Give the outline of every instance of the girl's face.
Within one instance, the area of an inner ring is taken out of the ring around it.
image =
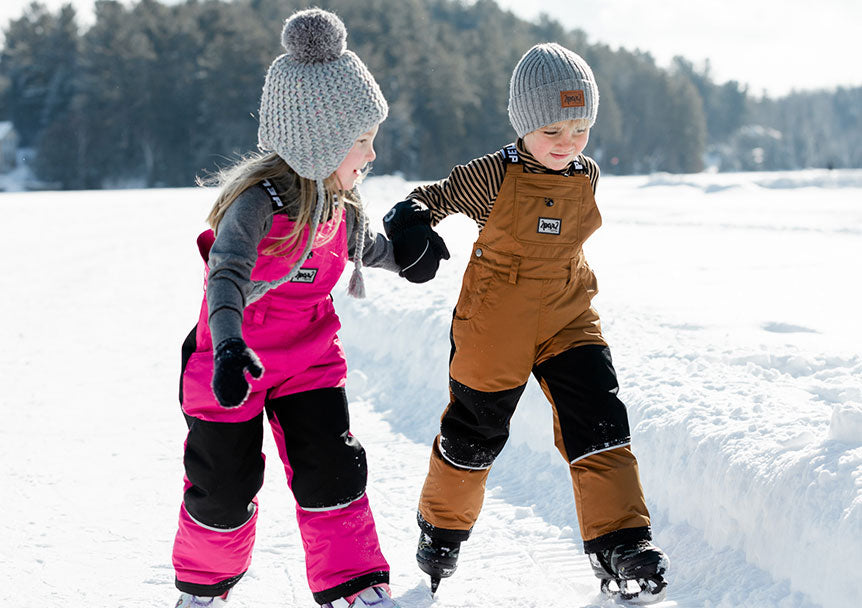
[[[551,170],[558,171],[565,169],[586,146],[589,138],[589,127],[587,122],[582,120],[567,120],[547,125],[526,134],[523,139],[526,148],[538,161]]]
[[[376,154],[373,147],[373,142],[378,130],[378,125],[359,136],[356,140],[345,158],[335,172],[343,189],[348,190],[352,189],[361,176],[365,166],[376,158]]]

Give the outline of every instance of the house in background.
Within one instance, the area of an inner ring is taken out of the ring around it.
[[[19,142],[19,137],[11,121],[0,121],[0,173],[5,173],[11,171],[16,165],[16,158]]]

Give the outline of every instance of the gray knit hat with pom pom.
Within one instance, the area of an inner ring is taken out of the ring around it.
[[[596,119],[599,102],[599,92],[592,70],[583,57],[556,43],[537,44],[524,54],[511,75],[508,109],[510,120],[519,137],[547,125],[570,119],[587,119],[591,127]]]
[[[325,196],[324,180],[337,170],[358,137],[383,121],[388,113],[388,106],[377,83],[358,56],[346,48],[346,29],[342,21],[333,13],[319,9],[309,9],[294,13],[284,24],[281,41],[286,51],[272,62],[267,73],[262,92],[259,115],[258,145],[261,150],[276,152],[298,175],[316,182],[317,200],[310,224],[310,235],[298,260],[288,274],[277,281],[264,284],[263,292],[291,280],[311,253],[312,244],[321,222]],[[356,210],[358,224],[354,261],[355,268],[348,285],[348,293],[356,297],[365,297],[365,289],[361,272],[366,218],[360,202]]]
[[[309,9],[294,13],[284,24],[281,40],[286,52],[272,62],[266,76],[260,103],[258,142],[262,150],[275,152],[300,175],[309,179],[322,180],[332,174],[342,162],[358,137],[384,120],[388,112],[388,106],[376,81],[358,56],[346,48],[347,31],[343,23],[335,14],[319,9]]]

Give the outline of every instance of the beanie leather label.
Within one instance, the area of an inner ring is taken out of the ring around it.
[[[561,103],[561,107],[565,108],[574,107],[585,107],[585,98],[583,90],[560,91]]]

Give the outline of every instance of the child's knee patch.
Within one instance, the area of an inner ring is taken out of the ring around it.
[[[367,467],[365,451],[358,440],[350,434],[346,394],[343,388],[324,388],[280,397],[272,401],[266,406],[275,432],[280,454],[291,478],[291,488],[299,507],[308,510],[326,510],[346,505],[365,494]]]

